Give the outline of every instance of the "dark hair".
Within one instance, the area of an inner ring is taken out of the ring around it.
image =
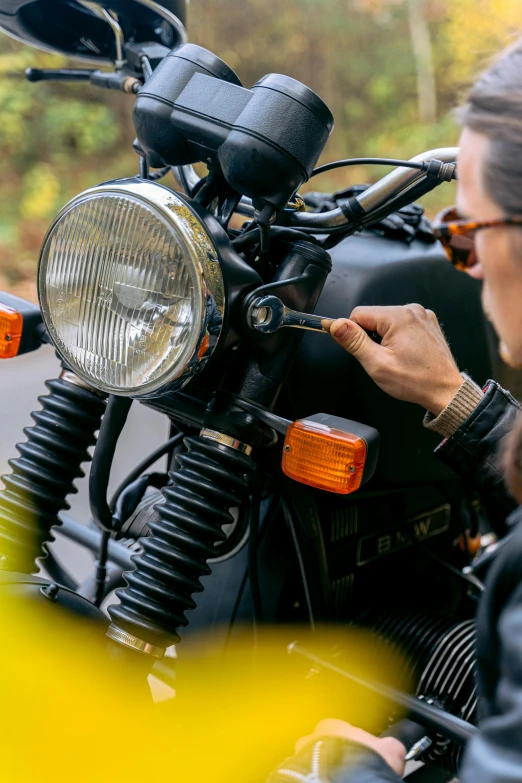
[[[522,215],[522,40],[501,54],[476,82],[469,93],[467,103],[457,111],[461,124],[489,138],[489,143],[482,170],[482,180],[486,192],[507,216]],[[509,490],[518,502],[522,504],[522,416],[519,416],[512,432],[506,440],[501,455],[506,484]]]
[[[507,215],[522,215],[522,41],[518,41],[515,45],[504,51],[480,77],[470,91],[467,102],[457,113],[462,124],[474,131],[488,137],[490,142],[482,173],[484,186],[487,193]]]

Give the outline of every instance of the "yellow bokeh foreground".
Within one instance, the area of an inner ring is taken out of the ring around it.
[[[328,654],[341,636],[319,631],[312,639],[295,629],[259,630],[255,653],[249,633],[230,643],[225,654],[212,650],[212,637],[201,638],[199,644],[178,648],[176,697],[153,706],[147,684],[147,659],[112,646],[104,636],[106,621],[79,620],[39,595],[38,588],[0,586],[0,687],[2,692],[0,715],[0,781],[7,783],[79,783],[86,781],[183,780],[200,783],[263,782],[269,770],[293,752],[295,739],[310,732],[318,720],[327,717],[345,718],[376,732],[385,728],[391,707],[370,699],[366,693],[348,690],[342,682],[323,673],[307,677],[308,668],[286,653],[287,644],[296,638]],[[383,658],[364,635],[342,632],[343,662],[359,675],[392,681],[383,670]],[[30,591],[31,600],[20,598]]]

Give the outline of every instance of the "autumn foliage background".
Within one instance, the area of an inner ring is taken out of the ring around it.
[[[329,104],[337,123],[323,159],[370,155],[410,157],[425,149],[455,144],[459,133],[451,113],[477,72],[495,52],[516,39],[522,29],[521,0],[290,0],[268,3],[264,0],[192,0],[189,11],[189,39],[216,52],[235,69],[247,87],[269,72],[284,72],[308,84]],[[34,280],[40,242],[52,217],[67,200],[83,189],[115,176],[130,176],[137,171],[137,161],[132,149],[132,98],[82,85],[30,84],[22,77],[27,66],[56,67],[65,64],[60,58],[31,49],[0,34],[0,287],[34,300]],[[370,182],[385,173],[384,169],[358,167],[329,174],[314,182],[314,189],[332,190],[353,182]],[[426,204],[429,213],[452,200],[453,195],[447,186],[430,195]]]

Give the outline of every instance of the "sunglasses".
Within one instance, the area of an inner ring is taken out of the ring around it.
[[[433,222],[432,227],[434,235],[441,243],[449,259],[456,269],[463,271],[468,270],[477,263],[475,248],[475,237],[478,230],[493,227],[509,225],[522,225],[522,217],[505,218],[479,222],[462,220],[455,207],[450,207],[439,213]]]

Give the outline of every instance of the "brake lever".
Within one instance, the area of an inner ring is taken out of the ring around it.
[[[107,72],[99,70],[77,69],[46,69],[28,68],[25,73],[27,80],[31,82],[50,81],[75,82],[86,82],[91,84],[96,87],[122,91],[129,94],[136,94],[142,85],[142,81],[136,77],[122,71],[113,71]]]
[[[278,297],[271,295],[255,298],[248,308],[247,315],[247,322],[249,327],[264,334],[272,334],[281,328],[288,327],[314,331],[325,334],[329,333],[323,328],[322,321],[328,321],[332,322],[334,319],[297,311],[287,307]],[[374,342],[380,343],[382,338],[377,332],[367,332]]]

